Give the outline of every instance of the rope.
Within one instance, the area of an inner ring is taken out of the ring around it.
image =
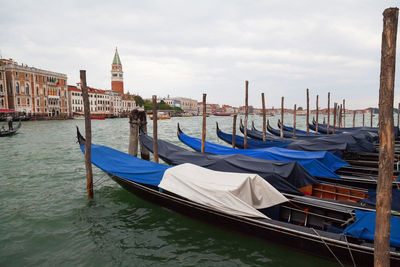
[[[320,235],[314,228],[309,228],[314,231],[317,236],[318,236],[328,249],[335,258],[339,264],[343,267],[344,267],[344,266],[334,253],[323,239]]]
[[[350,248],[349,245],[346,235],[343,235],[345,240],[350,254],[353,264],[354,267],[356,267],[356,264],[354,259]]]

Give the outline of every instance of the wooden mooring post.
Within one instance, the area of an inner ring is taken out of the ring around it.
[[[284,97],[282,97],[281,100],[281,118],[280,133],[280,137],[283,138],[283,132],[284,116]]]
[[[398,103],[397,119],[397,126],[400,130],[400,103]]]
[[[319,101],[319,95],[316,95],[316,131],[318,134],[318,130],[319,114],[319,106],[317,105],[319,105],[318,101],[319,103],[318,99]]]
[[[307,134],[309,134],[309,90],[307,87],[306,92],[307,104],[306,102],[307,107],[306,120]]]
[[[362,113],[362,125],[364,128],[365,124],[365,113]]]
[[[374,266],[390,266],[390,224],[392,193],[393,173],[394,151],[394,122],[393,113],[394,91],[395,74],[396,52],[396,43],[399,8],[388,8],[383,13],[383,28],[382,37],[381,60],[380,86],[379,93],[379,136],[380,140],[379,155],[379,169],[377,189],[375,230],[374,253]]]
[[[261,94],[262,102],[262,107],[263,123],[263,140],[265,143],[266,139],[266,117],[265,100],[264,93]]]
[[[373,120],[374,112],[373,108],[371,108],[370,113],[370,127],[373,127]]]
[[[245,84],[245,111],[244,128],[244,149],[247,149],[247,133],[248,115],[248,85],[249,83],[246,79]]]
[[[343,99],[343,107],[342,105],[343,111],[342,110],[343,114],[343,128],[347,127],[346,126],[346,114],[345,103],[345,99]]]
[[[207,116],[206,101],[207,94],[203,93],[203,105],[202,128],[202,140],[201,149],[201,153],[205,153],[205,149],[206,131],[206,120]]]
[[[157,131],[158,133],[157,122],[158,118],[157,109],[157,97],[158,96],[154,95],[152,97],[152,102],[153,120],[153,154],[154,162],[158,163],[159,162],[158,157],[158,136]]]
[[[334,103],[333,119],[334,120],[333,123],[333,129],[332,133],[335,134],[336,123],[336,119],[337,115],[336,117],[337,113],[336,115],[337,111],[337,103]]]
[[[356,115],[356,111],[353,111],[353,128],[355,128],[355,121]]]
[[[147,134],[147,120],[146,111],[139,111],[139,128],[144,132],[142,133]],[[145,160],[150,160],[150,153],[146,147],[144,146],[142,142],[140,142],[140,148],[141,158]]]
[[[232,148],[235,148],[236,143],[235,145],[236,130],[237,114],[234,114],[233,117],[233,124],[232,139]]]
[[[293,137],[297,136],[296,135],[296,117],[297,113],[296,115],[297,111],[296,113],[297,109],[296,104],[294,104],[294,108],[293,119]]]
[[[85,125],[85,140],[86,138],[85,147],[85,164],[86,172],[87,190],[87,194],[89,199],[93,199],[94,192],[93,191],[93,176],[92,172],[91,153],[91,128],[90,109],[90,105],[87,85],[86,78],[86,70],[80,70],[80,77],[82,93],[83,103],[84,107]]]
[[[338,105],[338,107],[339,111],[338,109],[339,116],[338,121],[338,130],[342,129],[341,128],[342,120],[342,104]]]
[[[327,116],[328,114],[327,123],[327,133],[329,136],[330,132],[330,92],[328,92],[328,107]]]
[[[129,117],[130,133],[129,137],[129,141],[128,154],[137,157],[138,152],[139,126],[139,111],[137,109],[130,111]]]

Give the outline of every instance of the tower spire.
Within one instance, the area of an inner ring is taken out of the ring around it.
[[[116,45],[115,52],[112,64],[111,75],[111,89],[116,92],[120,94],[124,94],[123,78],[123,74],[121,61],[118,52],[117,46]]]

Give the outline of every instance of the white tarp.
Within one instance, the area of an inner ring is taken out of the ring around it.
[[[199,203],[209,206],[226,213],[248,217],[267,218],[264,214],[256,210],[273,206],[288,201],[283,195],[257,174],[222,172],[211,170],[191,164],[187,163],[167,169],[158,187]]]

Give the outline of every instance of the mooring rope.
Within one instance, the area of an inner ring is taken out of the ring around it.
[[[338,258],[330,248],[323,238],[320,235],[314,228],[309,228],[312,229],[315,233],[321,240],[325,245],[331,253],[342,267],[344,267],[344,266]]]
[[[345,240],[350,254],[353,264],[354,267],[356,267],[356,264],[351,251],[348,241],[346,235],[343,235]]]

